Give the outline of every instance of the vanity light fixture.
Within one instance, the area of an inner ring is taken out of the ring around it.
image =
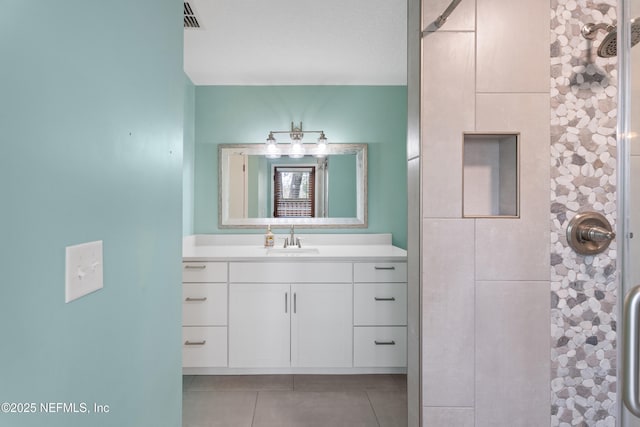
[[[302,126],[302,122],[300,122],[299,126],[295,126],[293,122],[291,122],[291,129],[286,131],[270,131],[266,141],[268,153],[266,155],[267,158],[277,158],[281,157],[281,151],[273,134],[288,133],[291,141],[287,155],[291,158],[302,158],[305,154],[305,148],[302,140],[306,132],[307,133],[319,133],[320,135],[317,141],[317,148],[314,155],[317,157],[323,157],[327,147],[328,141],[323,131],[303,131]]]
[[[324,157],[326,152],[328,142],[326,136],[325,136],[323,131],[321,131],[319,137],[317,141],[317,153],[314,155],[317,157]]]
[[[267,152],[266,157],[272,159],[280,158],[281,156],[281,151],[277,144],[272,132],[270,132],[269,136],[268,136],[266,144],[267,144]]]

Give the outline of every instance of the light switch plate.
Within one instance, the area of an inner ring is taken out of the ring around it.
[[[103,241],[95,241],[66,247],[65,302],[68,303],[83,296],[103,288]]]

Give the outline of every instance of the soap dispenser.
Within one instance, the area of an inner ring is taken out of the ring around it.
[[[264,245],[266,248],[273,247],[274,247],[275,240],[274,235],[271,230],[271,226],[269,224],[267,230],[267,231],[264,237],[265,237],[265,241]]]

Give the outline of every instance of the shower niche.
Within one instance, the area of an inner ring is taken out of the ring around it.
[[[515,218],[519,217],[519,133],[464,133],[463,140],[463,217],[488,217]]]

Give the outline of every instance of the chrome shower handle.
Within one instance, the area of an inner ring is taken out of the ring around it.
[[[575,215],[570,221],[566,230],[567,244],[579,254],[584,255],[596,255],[606,250],[616,235],[606,217],[597,212],[583,212]]]
[[[640,382],[638,376],[640,372],[639,368],[640,362],[639,358],[640,354],[639,347],[640,339],[639,335],[640,331],[640,326],[638,323],[640,319],[640,286],[636,286],[628,292],[624,300],[623,315],[623,367],[624,371],[622,381],[622,390],[624,403],[628,410],[636,416],[640,418]]]
[[[602,242],[606,241],[610,241],[615,238],[616,235],[615,232],[608,230],[605,228],[597,226],[586,226],[578,231],[580,237],[583,241]]]

